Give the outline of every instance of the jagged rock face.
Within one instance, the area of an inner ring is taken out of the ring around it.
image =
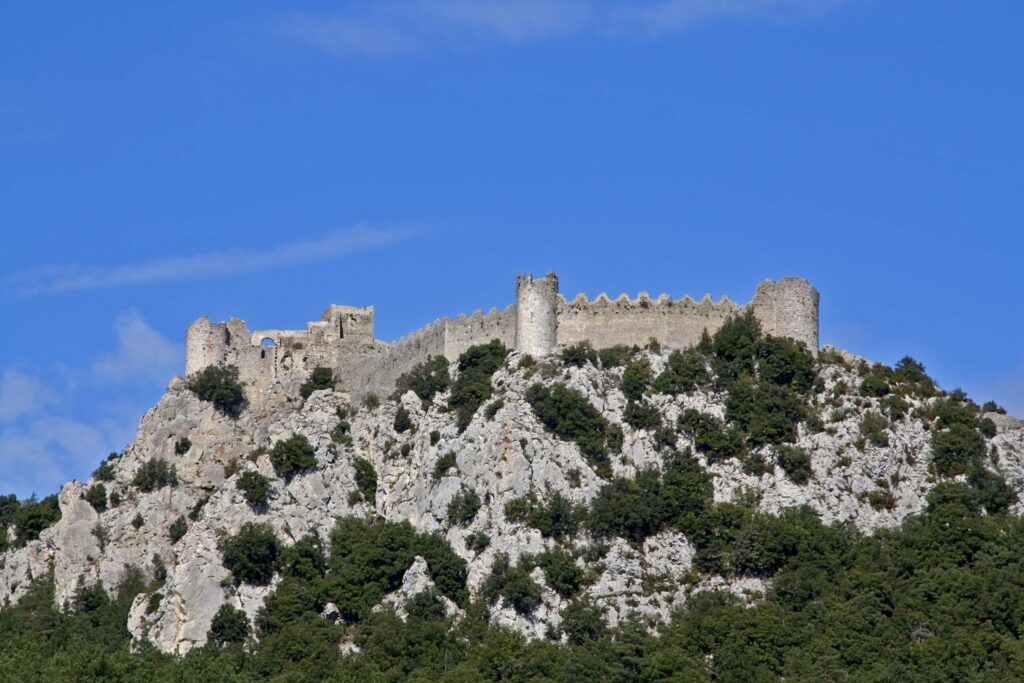
[[[265,395],[234,420],[220,414],[176,382],[142,421],[135,441],[115,464],[116,478],[105,487],[121,496],[121,504],[98,514],[83,498],[86,486],[70,481],[59,494],[62,519],[27,546],[4,554],[0,578],[0,602],[19,599],[32,579],[46,575],[52,566],[58,602],[68,601],[81,581],[115,588],[131,565],[152,573],[154,556],[160,556],[168,574],[158,595],[140,594],[132,609],[128,628],[137,639],[148,639],[163,651],[183,653],[203,643],[215,612],[227,601],[253,618],[275,586],[235,586],[222,563],[220,542],[250,521],[268,522],[286,544],[314,532],[326,541],[337,517],[378,515],[389,521],[409,521],[420,531],[439,531],[468,565],[469,592],[478,592],[499,552],[515,560],[559,546],[537,530],[506,518],[505,504],[530,493],[543,502],[558,493],[574,503],[588,504],[605,483],[591,468],[577,446],[545,431],[523,396],[531,384],[561,382],[581,392],[606,419],[619,425],[627,402],[619,386],[622,369],[575,368],[550,362],[544,371],[520,366],[522,356],[514,352],[491,380],[504,405],[489,419],[481,409],[461,434],[442,394],[425,408],[413,392],[373,410],[352,408],[345,394],[323,389],[302,400],[291,385]],[[771,514],[790,506],[809,505],[827,522],[851,521],[864,532],[895,525],[922,508],[931,486],[929,435],[921,421],[909,416],[890,426],[887,446],[863,445],[859,422],[866,410],[878,410],[878,399],[847,395],[829,409],[836,418],[821,433],[800,432],[798,444],[810,453],[813,475],[805,485],[796,485],[777,467],[759,476],[747,474],[735,459],[713,464],[697,457],[713,476],[715,501],[758,498],[760,509]],[[662,532],[638,545],[611,538],[600,561],[587,568],[596,578],[584,589],[613,626],[633,610],[664,618],[697,590],[724,589],[749,597],[765,592],[760,579],[729,580],[692,571],[694,546],[679,532]],[[527,616],[498,600],[491,619],[533,637],[544,637],[565,603],[544,581],[544,573],[536,568],[532,577],[542,586],[542,604]],[[998,452],[998,469],[1013,483],[1024,481],[1024,430],[1019,419],[991,414],[999,433],[988,442]],[[649,433],[624,426],[624,444],[611,461],[615,476],[631,476],[643,468],[662,465],[664,456]],[[277,477],[265,449],[297,433],[305,436],[316,451],[317,467],[288,481]],[[678,396],[654,395],[648,399],[672,423],[686,407],[724,416],[723,395],[698,391]],[[134,475],[153,457],[173,462],[180,484],[145,493],[131,485]],[[433,584],[425,561],[419,558],[406,573],[402,587],[382,603],[402,615],[405,601]],[[254,470],[273,480],[267,506],[254,510],[235,484],[245,470]],[[483,504],[472,520],[461,526],[448,520],[448,503],[463,488],[475,491]],[[371,461],[378,478],[375,501],[360,500],[353,461],[357,456]],[[858,385],[856,371],[832,364],[821,371],[826,396],[837,384]],[[341,409],[349,410],[351,444],[338,444],[331,438]],[[867,498],[881,478],[892,482],[888,505],[874,508]],[[392,426],[399,404],[408,411],[416,428],[398,435]],[[491,541],[481,553],[467,547],[467,535],[485,533]],[[173,543],[168,530],[179,517],[187,520],[187,532]],[[454,452],[456,466],[435,473],[439,457]],[[656,373],[665,365],[667,354],[645,352]],[[593,543],[583,532],[567,542],[579,551]],[[186,453],[175,454],[175,443],[186,435],[193,445]],[[680,435],[679,449],[690,444]]]

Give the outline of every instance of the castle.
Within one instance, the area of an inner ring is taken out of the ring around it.
[[[809,282],[798,278],[761,281],[752,300],[743,306],[724,298],[714,302],[708,294],[698,302],[691,298],[673,299],[664,294],[653,300],[645,291],[632,300],[624,294],[613,300],[603,293],[591,301],[581,293],[570,301],[560,295],[557,275],[551,273],[539,279],[526,274],[516,277],[516,302],[501,312],[497,309],[438,320],[390,344],[374,338],[374,308],[332,305],[304,330],[249,330],[244,321],[233,318],[224,323],[213,323],[206,316],[189,325],[186,340],[186,376],[214,364],[235,364],[251,396],[267,390],[279,381],[303,379],[317,366],[332,368],[341,388],[357,395],[390,393],[400,375],[431,356],[443,356],[451,362],[471,346],[497,339],[509,347],[537,357],[549,356],[559,348],[587,340],[597,349],[619,344],[643,345],[653,338],[666,348],[686,348],[697,344],[704,330],[714,333],[729,317],[750,309],[766,333],[802,341],[813,352],[817,353],[819,293]]]

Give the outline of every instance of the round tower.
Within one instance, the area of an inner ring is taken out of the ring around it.
[[[547,356],[554,352],[557,344],[557,324],[558,278],[553,272],[542,278],[534,279],[532,275],[517,275],[516,294],[516,350],[538,357]]]
[[[805,343],[811,352],[817,354],[819,347],[819,293],[809,282],[801,278],[788,277],[775,282],[767,280],[760,284],[752,302],[754,313],[761,323],[764,332],[778,336],[788,337]]]

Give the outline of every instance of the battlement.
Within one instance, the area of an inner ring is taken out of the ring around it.
[[[527,274],[516,277],[516,302],[502,310],[494,308],[437,320],[389,344],[374,338],[374,308],[330,305],[317,321],[308,323],[306,330],[251,330],[239,318],[214,324],[205,316],[189,325],[186,341],[186,374],[190,375],[212,364],[237,364],[242,379],[250,388],[250,400],[276,383],[303,380],[316,366],[332,367],[343,388],[357,394],[390,392],[399,376],[430,356],[443,356],[451,362],[471,346],[497,339],[509,347],[540,357],[554,353],[559,348],[587,340],[596,348],[618,345],[645,345],[652,337],[668,348],[686,348],[697,344],[705,330],[712,334],[730,317],[750,309],[768,334],[789,337],[805,343],[812,353],[817,353],[819,293],[805,280],[797,278],[761,281],[751,302],[741,306],[724,295],[716,301],[707,293],[698,301],[688,295],[675,299],[664,293],[655,298],[641,290],[634,299],[623,293],[614,299],[602,292],[592,300],[582,293],[569,300],[559,293],[557,275],[550,273],[539,279]]]

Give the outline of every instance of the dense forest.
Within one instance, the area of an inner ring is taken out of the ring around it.
[[[755,529],[743,537],[759,541],[755,554],[769,552],[773,584],[767,598],[748,607],[725,593],[699,593],[665,625],[634,621],[609,631],[591,605],[573,602],[563,622],[567,643],[529,642],[511,632],[489,626],[485,601],[468,602],[460,592],[458,559],[447,555],[444,547],[402,525],[347,520],[338,524],[328,553],[313,542],[295,544],[280,560],[284,578],[254,625],[227,609],[215,620],[209,644],[179,658],[142,647],[133,652],[125,625],[132,598],[146,587],[142,575],[126,580],[114,597],[97,587],[83,587],[65,610],[54,607],[51,584],[42,580],[16,605],[0,612],[0,670],[6,680],[453,680],[718,680],[722,681],[823,680],[1003,681],[1024,679],[1024,650],[1019,639],[1024,617],[1024,521],[1004,512],[986,514],[982,493],[964,484],[947,483],[934,488],[925,513],[907,520],[901,529],[863,536],[846,527],[823,527],[813,515],[798,510],[770,522],[740,508],[730,511]],[[437,595],[424,593],[409,607],[407,620],[369,608],[402,575],[409,553],[436,553],[451,580],[438,586],[467,606],[458,624],[448,619]],[[351,608],[343,625],[330,624],[317,614],[326,596],[344,594]],[[337,645],[345,639],[360,651],[343,657]],[[736,525],[722,527],[736,553]]]

